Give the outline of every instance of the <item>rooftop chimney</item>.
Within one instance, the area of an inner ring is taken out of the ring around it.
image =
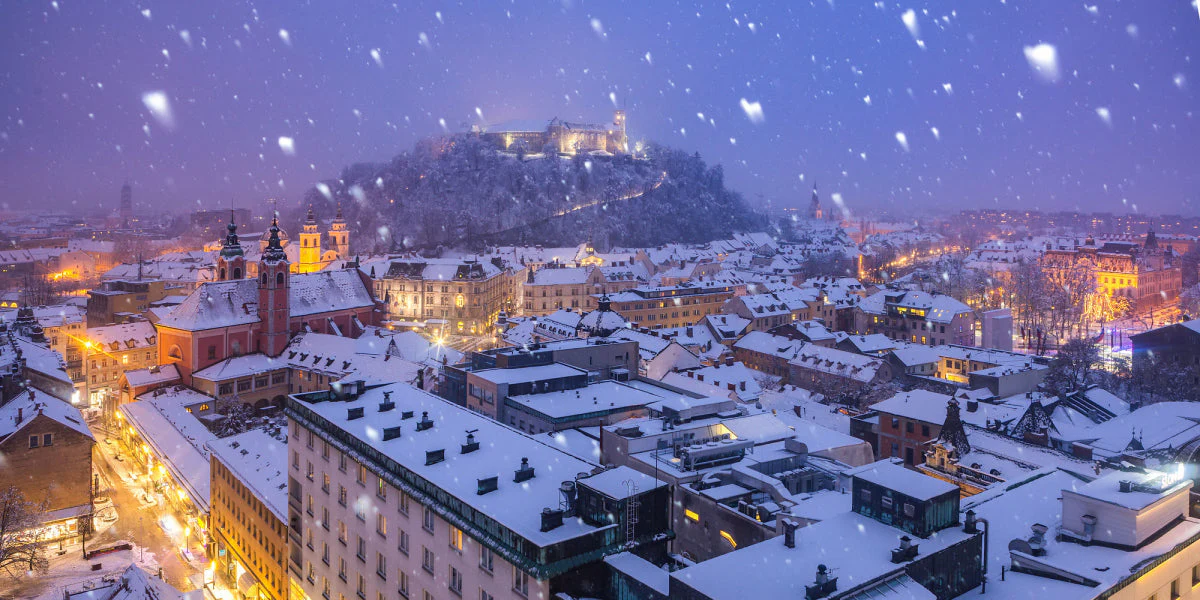
[[[796,529],[798,528],[798,524],[788,519],[784,519],[782,522],[784,529],[784,545],[788,548],[795,548],[795,539]]]
[[[515,471],[514,482],[522,482],[533,478],[535,474],[534,468],[530,467],[528,462],[528,458],[524,457],[521,460],[521,466]]]
[[[428,411],[423,411],[421,420],[417,423],[416,430],[418,431],[422,431],[430,429],[434,426],[433,421],[428,418]]]

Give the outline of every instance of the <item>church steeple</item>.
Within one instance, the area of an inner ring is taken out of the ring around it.
[[[823,219],[824,213],[821,207],[816,183],[814,182],[812,194],[808,211],[808,217],[812,219]]]
[[[301,245],[300,247],[298,271],[302,274],[319,270],[321,259],[321,234],[318,230],[318,226],[312,206],[310,204],[306,219],[299,237]]]
[[[278,356],[289,342],[289,322],[290,318],[289,297],[290,280],[289,263],[280,242],[277,218],[274,218],[269,231],[270,236],[259,265],[258,300],[258,316],[261,322],[256,341],[256,348],[270,356]]]
[[[246,271],[244,252],[239,240],[233,211],[231,211],[230,219],[227,225],[227,234],[224,240],[218,257],[217,272],[217,281],[242,279]]]
[[[337,206],[337,211],[329,232],[329,236],[339,260],[346,261],[350,257],[347,225],[343,215],[341,203],[339,202]]]

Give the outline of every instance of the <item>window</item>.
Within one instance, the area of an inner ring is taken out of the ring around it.
[[[409,535],[403,529],[399,529],[399,539],[398,548],[403,554],[408,555],[409,553]]]
[[[42,446],[53,446],[53,441],[52,434],[46,433],[48,434],[43,434],[42,439]]]
[[[456,595],[461,596],[462,594],[462,587],[463,579],[462,574],[458,569],[451,565],[450,570],[450,574],[449,587],[450,591]]]
[[[347,529],[345,523],[339,520],[338,525],[338,541],[345,545],[348,539],[347,534]]]
[[[386,581],[386,558],[381,552],[377,552],[377,574]]]
[[[432,574],[434,572],[435,556],[428,548],[423,547],[422,566],[426,571]]]
[[[1172,580],[1170,583],[1170,596],[1171,600],[1175,600],[1180,597],[1179,586],[1179,580]]]
[[[1200,564],[1192,566],[1192,582],[1193,586],[1200,585]]]
[[[29,436],[29,448],[39,448],[39,436],[35,435]]]
[[[723,540],[729,545],[731,549],[737,549],[737,543],[731,534],[726,531],[722,530],[719,533]]]
[[[365,578],[360,573],[357,577],[356,593],[359,598],[365,598]]]
[[[423,518],[423,526],[426,531],[433,533],[435,524],[435,517],[434,513],[430,507],[424,507]]]
[[[892,417],[891,420],[891,425],[892,429],[894,429],[898,430],[900,427],[900,419],[896,417]]]
[[[329,512],[328,507],[322,506],[322,514],[321,525],[328,531],[330,527],[329,524]]]
[[[699,518],[698,514],[694,511],[689,509],[685,509],[684,514],[686,519],[694,523],[699,522]]]
[[[323,472],[322,477],[322,482],[321,489],[328,495],[330,488],[330,477],[328,473]]]
[[[342,472],[346,472],[347,466],[347,459],[345,453],[339,453],[339,470]]]
[[[356,556],[361,562],[365,562],[366,552],[366,543],[365,539],[361,536],[357,536],[357,549]]]
[[[367,469],[364,464],[358,464],[357,484],[365,485],[366,479]]]
[[[930,429],[928,425],[922,425],[921,430],[921,435],[924,437],[929,437],[930,435]]]
[[[338,576],[342,581],[346,581],[346,563],[344,558],[339,558],[339,565]]]
[[[382,537],[386,537],[387,533],[387,520],[386,515],[379,513],[377,515],[377,527],[376,532]]]
[[[905,503],[903,506],[903,511],[906,517],[910,517],[910,518],[915,516],[915,506],[910,503]]]
[[[386,500],[387,496],[387,485],[383,478],[379,478],[377,488],[377,496],[378,498]]]
[[[481,544],[480,547],[480,551],[479,564],[480,568],[491,574],[493,572],[494,556],[491,549]]]
[[[327,543],[323,542],[322,545],[322,560],[324,564],[328,565],[330,564],[329,555],[329,547]]]
[[[343,486],[339,485],[338,501],[341,506],[346,506],[347,502],[347,489]]]
[[[398,569],[398,592],[402,598],[409,598],[409,589],[408,574],[402,569]]]
[[[360,521],[365,521],[366,505],[366,501],[364,498],[360,498],[360,499],[356,501],[354,509],[356,517]]]
[[[307,462],[306,467],[306,478],[311,482],[314,478],[314,467],[311,462]]]
[[[297,451],[293,451],[292,456],[292,461],[293,469],[299,470],[300,461],[299,456]]]
[[[514,566],[513,569],[513,591],[514,591],[523,596],[528,596],[528,589],[529,579],[527,574]]]
[[[399,510],[403,515],[408,515],[409,511],[409,496],[403,492],[399,492],[400,496],[399,503]]]
[[[460,553],[463,551],[463,532],[458,528],[450,525],[449,530],[449,542],[452,549]]]
[[[913,433],[915,427],[913,422],[912,421],[908,421],[905,423],[905,427],[906,433]]]
[[[494,600],[494,596],[493,596],[481,588],[480,591],[479,600]]]

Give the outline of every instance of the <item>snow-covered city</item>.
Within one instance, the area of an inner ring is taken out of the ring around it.
[[[1200,599],[1200,175],[1200,129],[1195,120],[1200,3],[872,2],[663,4],[564,0],[540,3],[97,3],[57,0],[5,6],[0,76],[0,372],[0,600],[701,600]]]

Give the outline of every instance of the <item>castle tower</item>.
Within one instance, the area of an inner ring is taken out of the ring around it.
[[[270,356],[278,356],[289,343],[289,263],[280,243],[277,219],[273,219],[267,247],[263,253],[259,266],[258,297],[258,314],[261,324],[257,334],[256,349]]]
[[[231,211],[230,220],[227,226],[227,234],[223,242],[217,261],[217,280],[221,281],[242,279],[246,273],[244,252],[237,234],[237,226],[234,220],[233,212]]]
[[[615,147],[613,154],[627,154],[629,151],[626,127],[626,115],[624,110],[614,110],[614,119],[613,124],[614,126],[613,139]]]
[[[348,260],[350,256],[349,251],[348,230],[344,219],[340,202],[338,202],[337,211],[329,232],[329,236],[333,243],[339,260]]]
[[[299,253],[299,265],[298,272],[305,273],[317,271],[321,260],[321,235],[319,231],[312,207],[310,205],[305,223],[299,236],[301,245]]]

